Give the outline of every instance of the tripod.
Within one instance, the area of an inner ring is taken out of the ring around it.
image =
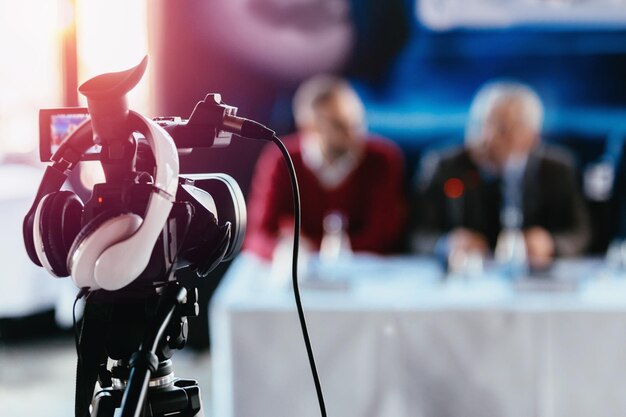
[[[124,417],[155,417],[166,416],[203,417],[199,385],[195,380],[175,378],[170,357],[173,353],[172,349],[182,349],[186,339],[186,321],[184,317],[197,315],[198,309],[196,291],[188,292],[179,282],[171,281],[163,287],[155,310],[144,334],[140,348],[127,359],[119,359],[109,372],[106,368],[100,370],[98,378],[103,389],[94,395],[90,417],[111,417],[120,415]],[[120,414],[115,412],[119,408]]]

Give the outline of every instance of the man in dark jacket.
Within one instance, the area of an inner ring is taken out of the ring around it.
[[[586,207],[580,193],[572,163],[564,151],[540,145],[540,135],[543,113],[541,102],[535,92],[525,85],[512,82],[496,82],[485,85],[478,93],[471,107],[467,126],[465,147],[425,157],[418,185],[418,210],[412,242],[415,250],[434,253],[448,258],[456,252],[475,252],[485,255],[494,248],[503,226],[521,229],[530,266],[542,267],[548,265],[553,257],[579,255],[589,242],[590,233]]]

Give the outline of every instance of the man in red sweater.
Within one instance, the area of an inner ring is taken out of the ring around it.
[[[366,131],[363,105],[355,92],[345,80],[329,76],[317,76],[304,83],[298,90],[294,98],[293,109],[298,132],[284,140],[293,160],[300,188],[302,208],[302,237],[313,250],[319,250],[324,233],[324,219],[331,213],[339,214],[345,221],[345,228],[352,250],[379,253],[390,253],[399,248],[405,222],[406,210],[404,194],[404,167],[402,155],[397,147],[388,140],[371,136]],[[245,248],[266,259],[270,260],[278,240],[293,238],[293,202],[287,169],[280,153],[274,145],[269,145],[260,156],[253,179],[248,207],[249,225]]]

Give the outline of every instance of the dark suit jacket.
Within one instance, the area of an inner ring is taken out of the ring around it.
[[[466,149],[455,149],[425,157],[416,189],[417,196],[412,215],[413,232],[412,243],[414,250],[434,253],[437,242],[451,230],[458,227],[465,227],[484,234],[493,250],[500,230],[501,186],[501,179],[490,176],[481,171],[471,158]],[[590,228],[586,205],[582,198],[571,160],[563,150],[541,146],[533,151],[529,156],[522,182],[522,198],[523,228],[538,226],[545,228],[554,237],[556,256],[570,256],[579,254],[584,250],[590,239]]]

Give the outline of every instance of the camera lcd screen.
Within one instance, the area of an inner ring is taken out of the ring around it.
[[[52,153],[56,152],[60,144],[83,122],[88,118],[88,115],[82,114],[53,114],[50,119],[50,132],[51,142],[50,144]],[[87,153],[92,153],[96,150],[94,145]]]
[[[40,157],[43,162],[49,161],[51,156],[57,151],[61,143],[83,122],[90,117],[86,108],[60,108],[58,109],[42,109],[40,112]],[[101,145],[95,145],[86,151],[82,159],[86,160],[97,159],[101,149]]]

